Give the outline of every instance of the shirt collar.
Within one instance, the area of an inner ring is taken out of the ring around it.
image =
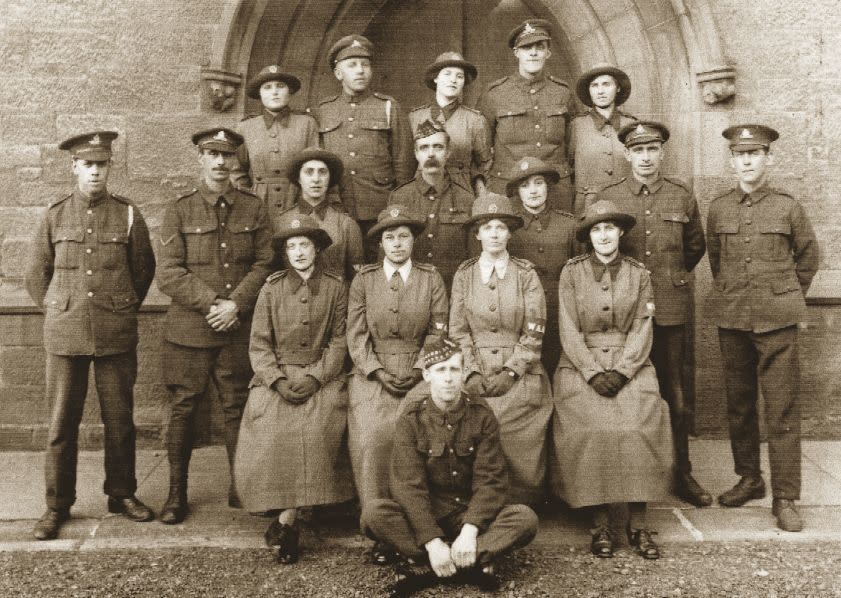
[[[313,215],[317,216],[320,220],[323,220],[329,207],[329,202],[326,196],[320,203],[313,205],[301,198],[298,203],[298,211],[302,214]]]
[[[490,257],[483,251],[479,258],[479,262],[481,277],[483,284],[488,284],[494,271],[496,271],[497,276],[500,280],[504,279],[509,261],[509,255],[507,250],[503,256],[495,260]]]
[[[595,252],[590,253],[590,261],[593,271],[595,281],[600,281],[603,277],[606,270],[610,271],[611,279],[615,280],[622,263],[621,254],[620,252],[612,261],[605,265],[597,256]]]
[[[546,77],[543,73],[536,78],[537,79],[529,80],[518,73],[516,75],[516,81],[520,88],[527,91],[533,88],[540,91],[546,84]]]
[[[741,203],[749,199],[754,204],[758,202],[770,193],[770,190],[766,184],[763,184],[762,186],[747,194],[741,187],[736,187],[740,197],[739,202]]]
[[[450,185],[450,180],[449,173],[445,171],[443,179],[437,186],[429,183],[424,179],[420,173],[417,176],[417,181],[418,187],[422,195],[426,197],[430,195],[435,195],[437,199],[442,196],[448,189]]]
[[[550,211],[545,203],[542,211],[538,213],[533,213],[521,206],[519,214],[522,218],[524,223],[522,229],[528,229],[535,221],[539,221],[544,227],[548,227],[551,216]]]
[[[444,106],[439,106],[435,101],[431,108],[430,115],[432,120],[436,120],[442,124],[446,122],[459,107],[462,103],[457,99]]]
[[[614,130],[618,131],[621,127],[621,116],[618,109],[614,108],[609,119],[605,119],[603,115],[593,107],[589,111],[590,115],[597,130],[602,130],[607,125],[611,126]]]
[[[396,268],[386,259],[383,260],[383,266],[387,282],[390,281],[395,272],[399,272],[404,284],[406,283],[412,268],[412,262],[410,258],[398,268]]]
[[[341,94],[345,101],[349,103],[360,103],[364,101],[367,97],[371,95],[371,90],[366,90],[362,92],[354,94],[349,94],[343,90]]]
[[[229,205],[234,205],[235,189],[229,184],[227,188],[224,192],[220,193],[209,189],[206,184],[202,181],[199,188],[200,194],[206,203],[212,207],[216,205],[220,198],[224,198]]]
[[[314,268],[309,278],[305,280],[297,270],[293,268],[288,268],[288,277],[291,284],[293,294],[305,286],[309,287],[311,295],[317,295],[319,291],[321,278],[321,268],[317,258]]]
[[[628,179],[632,192],[636,195],[640,195],[642,192],[644,187],[648,188],[650,193],[657,193],[663,185],[664,180],[661,175],[654,183],[648,184],[641,182],[631,175]]]
[[[466,402],[463,394],[457,403],[448,411],[443,411],[437,407],[430,396],[424,400],[425,413],[430,421],[443,427],[448,424],[456,424],[461,421],[466,411]]]
[[[268,130],[276,121],[283,127],[287,127],[289,122],[291,111],[289,107],[285,106],[276,114],[264,109],[262,114],[265,125]]]

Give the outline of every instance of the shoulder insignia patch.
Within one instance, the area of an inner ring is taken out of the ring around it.
[[[460,271],[468,268],[475,264],[478,260],[478,256],[476,257],[470,258],[464,261],[458,266],[457,271]]]
[[[266,278],[266,283],[273,284],[287,275],[287,270],[284,269],[273,273]]]
[[[571,258],[567,261],[565,265],[571,265],[579,263],[585,261],[590,258],[590,253],[584,253]]]
[[[328,270],[323,270],[323,275],[329,278],[331,278],[339,282],[344,282],[344,277],[339,274],[336,273]]]
[[[366,264],[362,265],[356,275],[360,275],[367,274],[373,272],[382,268],[382,262],[378,262],[380,263]]]
[[[629,256],[623,254],[622,259],[627,262],[631,265],[638,268],[645,269],[645,265],[637,260]]]
[[[500,85],[506,82],[509,78],[509,76],[505,76],[501,78],[494,81],[489,84],[487,89],[489,90],[499,86]]]
[[[434,272],[437,268],[432,264],[424,262],[412,262],[413,267],[416,267],[421,270],[429,272]]]

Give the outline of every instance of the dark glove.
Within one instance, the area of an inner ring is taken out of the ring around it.
[[[477,397],[485,395],[485,390],[483,377],[480,374],[473,372],[468,377],[464,384],[464,389],[469,395]]]
[[[605,373],[609,379],[610,383],[615,390],[614,394],[618,394],[618,393],[629,381],[627,377],[623,374],[615,370],[610,370]]]
[[[396,376],[387,372],[382,367],[374,371],[374,376],[386,390],[386,391],[395,396],[400,397],[405,395],[406,391],[401,389],[397,384],[398,380]]]
[[[309,397],[299,392],[294,389],[289,379],[278,379],[272,386],[275,391],[278,392],[285,401],[293,405],[299,405],[304,403]]]
[[[588,381],[591,386],[599,395],[610,398],[614,397],[619,390],[615,389],[607,372],[599,372]]]
[[[503,395],[512,387],[515,381],[515,377],[511,375],[512,371],[507,369],[504,369],[488,378],[485,391],[487,396],[495,397]]]
[[[298,382],[291,383],[290,387],[292,391],[307,398],[308,398],[315,394],[321,386],[317,379],[310,375],[308,375]]]
[[[395,381],[393,383],[397,388],[404,392],[408,392],[422,380],[422,369],[413,368],[410,374],[404,377],[395,377]]]

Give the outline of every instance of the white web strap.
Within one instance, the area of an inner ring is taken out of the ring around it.
[[[130,234],[133,225],[134,213],[133,206],[129,204],[128,209],[128,219],[127,217],[128,223],[127,234]]]

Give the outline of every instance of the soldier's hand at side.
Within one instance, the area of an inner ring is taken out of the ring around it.
[[[211,307],[210,311],[206,317],[206,319],[210,325],[215,331],[220,332],[230,329],[238,319],[238,308],[235,302],[228,299],[217,299],[216,303]]]
[[[430,566],[438,577],[450,577],[456,573],[456,566],[452,559],[450,547],[440,538],[436,538],[424,544],[429,558]]]
[[[473,396],[485,396],[485,390],[483,377],[479,374],[474,372],[469,375],[464,384],[464,388],[467,393]]]
[[[317,379],[310,375],[306,375],[301,381],[291,383],[290,386],[291,390],[299,395],[302,395],[306,397],[310,397],[317,392],[320,387],[320,384]]]
[[[614,387],[612,382],[606,372],[599,372],[589,380],[590,386],[600,395],[609,398],[614,397],[618,391]]]
[[[476,560],[477,544],[478,528],[472,524],[465,523],[459,535],[453,543],[451,549],[451,555],[452,559],[458,568],[468,568],[474,565]]]
[[[397,396],[404,396],[406,391],[404,391],[395,384],[397,377],[381,368],[374,371],[375,378],[379,381],[388,392]]]

